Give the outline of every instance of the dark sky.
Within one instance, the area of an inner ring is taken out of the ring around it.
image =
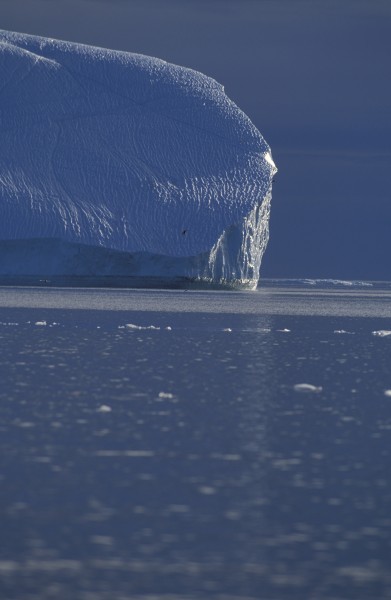
[[[250,117],[269,143],[279,170],[273,192],[270,244],[262,266],[263,277],[323,277],[373,279],[391,279],[390,259],[391,215],[391,0],[0,0],[0,28],[148,54],[204,72],[222,83],[227,93]]]

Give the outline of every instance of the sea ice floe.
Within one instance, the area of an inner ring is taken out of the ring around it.
[[[46,326],[47,324],[47,322],[45,321],[39,321],[35,322],[35,325],[38,326]]]
[[[326,286],[356,287],[373,287],[373,284],[371,282],[355,280],[349,280],[327,279],[304,279],[300,280],[296,280],[301,283],[313,286],[317,285]]]
[[[97,410],[97,412],[103,413],[107,413],[112,411],[112,408],[110,406],[106,405],[101,405]]]
[[[242,458],[240,454],[233,454],[235,453],[229,454],[213,453],[209,456],[214,459],[226,461],[238,461],[242,460]]]
[[[215,487],[209,486],[203,485],[205,486],[200,486],[198,489],[199,493],[203,494],[204,495],[212,495],[216,494],[217,491]]]
[[[295,384],[293,389],[297,392],[314,393],[318,393],[322,391],[322,386],[316,386],[312,384],[305,383],[301,383],[299,384]]]
[[[111,458],[112,457],[118,457],[139,458],[150,458],[155,456],[155,452],[148,450],[143,450],[99,450],[94,452],[94,456]]]
[[[355,332],[350,332],[343,329],[339,330],[334,330],[333,334],[344,334],[353,335],[354,333]]]
[[[125,328],[132,330],[160,330],[160,327],[155,326],[153,325],[145,326],[141,326],[134,324],[133,324],[130,323],[125,325]]]
[[[391,397],[391,389],[387,389],[384,391],[384,395],[388,397]]]
[[[378,337],[386,337],[391,335],[391,330],[379,330],[371,332],[373,333],[371,334]]]

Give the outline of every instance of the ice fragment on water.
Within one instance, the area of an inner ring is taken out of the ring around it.
[[[204,495],[213,495],[216,493],[217,489],[211,486],[200,486],[198,489],[199,492]]]
[[[45,321],[39,321],[35,322],[35,325],[38,326],[46,326],[47,324],[47,322]]]
[[[99,535],[95,535],[90,538],[92,543],[99,545],[106,546],[112,546],[114,542],[112,537],[111,536]]]
[[[378,330],[372,332],[372,335],[379,337],[383,337],[390,336],[391,334],[391,330]]]
[[[320,386],[316,386],[311,384],[305,383],[301,383],[299,384],[295,384],[294,386],[294,390],[298,392],[314,393],[318,393],[322,391],[323,388]]]
[[[94,453],[94,456],[105,457],[117,457],[138,458],[149,458],[154,456],[155,452],[147,450],[99,450]]]
[[[112,410],[112,408],[110,406],[106,405],[101,405],[97,410],[97,412],[106,413],[111,412]]]
[[[388,397],[391,397],[391,389],[388,389],[384,391],[384,395]]]
[[[163,399],[173,399],[174,397],[175,396],[171,393],[165,392],[159,392],[158,397],[158,398]]]
[[[343,329],[339,330],[334,330],[334,334],[347,334],[351,335],[355,333],[354,332],[350,332]]]
[[[140,326],[135,324],[130,323],[125,325],[125,327],[128,329],[139,330],[160,330],[160,327],[157,327],[153,325],[145,326]]]

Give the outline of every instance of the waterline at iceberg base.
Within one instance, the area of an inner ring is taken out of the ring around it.
[[[258,282],[259,267],[268,236],[269,203],[265,201],[260,210],[255,211],[248,223],[243,224],[247,237],[241,235],[241,231],[234,227],[222,235],[210,252],[191,257],[174,257],[141,252],[130,253],[102,247],[70,242],[54,238],[38,238],[22,240],[0,240],[0,285],[39,285],[103,287],[186,288],[190,287],[201,288],[255,289]],[[259,243],[260,252],[251,254],[251,244]],[[232,255],[235,240],[238,261],[232,261]],[[231,270],[235,264],[239,264],[236,272]],[[257,240],[256,235],[263,237]]]
[[[0,31],[0,69],[3,84],[0,100],[2,145],[0,151],[0,280],[26,283],[40,279],[64,284],[77,279],[83,284],[92,279],[104,284],[122,280],[124,285],[149,286],[205,285],[256,288],[262,257],[267,244],[272,179],[276,170],[268,145],[250,120],[225,94],[222,85],[203,74],[150,57],[15,33]]]

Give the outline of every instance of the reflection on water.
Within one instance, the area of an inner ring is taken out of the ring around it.
[[[388,516],[391,492],[389,479],[391,418],[389,365],[391,337],[372,336],[372,331],[391,329],[383,319],[268,315],[264,310],[238,311],[238,295],[203,295],[203,312],[169,311],[171,301],[183,303],[183,292],[158,296],[162,311],[145,310],[144,301],[129,309],[93,310],[33,306],[14,308],[6,304],[0,315],[1,364],[0,423],[1,528],[3,540],[0,551],[2,598],[99,600],[109,598],[219,599],[390,598],[389,551],[391,520]],[[192,308],[195,296],[189,291],[189,304]],[[89,291],[91,303],[101,302]]]

